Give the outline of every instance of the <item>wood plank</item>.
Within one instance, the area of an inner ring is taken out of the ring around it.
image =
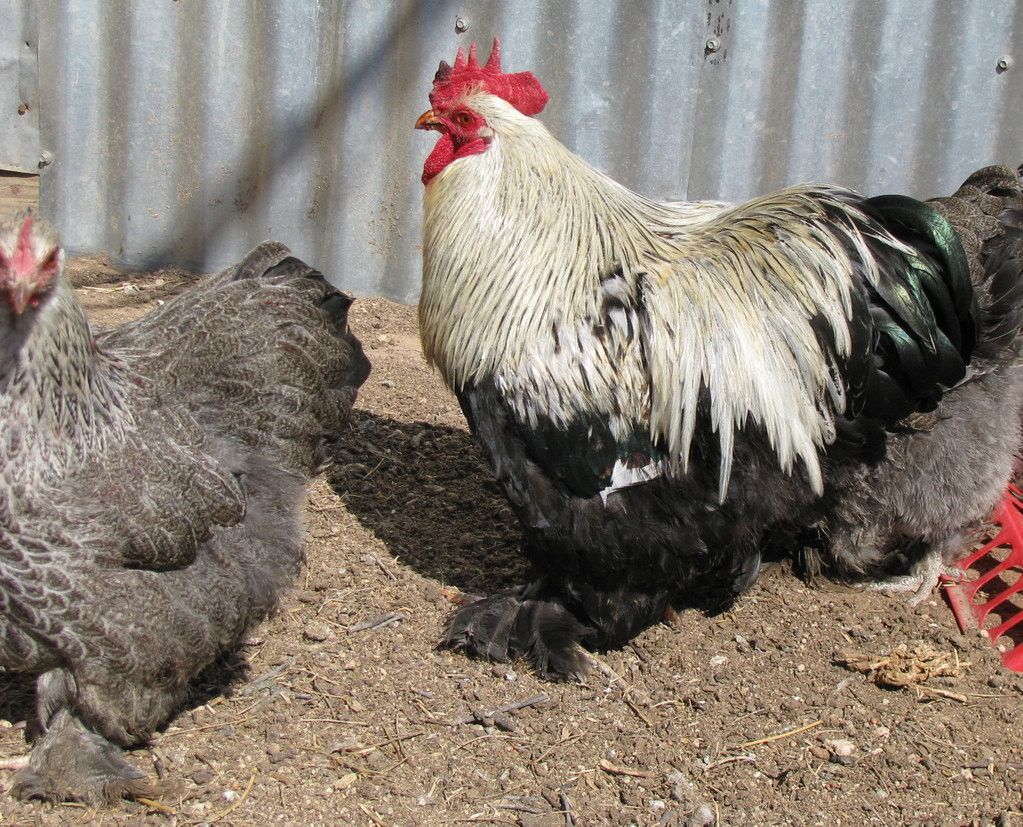
[[[40,175],[35,175],[4,170],[0,170],[0,221],[27,207],[38,209],[39,201]]]

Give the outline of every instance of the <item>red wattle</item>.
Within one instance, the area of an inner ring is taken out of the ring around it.
[[[421,181],[425,185],[455,158],[455,149],[453,139],[449,134],[443,133],[425,162]]]
[[[455,149],[454,139],[449,134],[443,133],[438,141],[434,149],[426,160],[422,177],[423,184],[426,185],[450,163],[454,160],[483,152],[488,147],[488,142],[482,138],[477,138]]]

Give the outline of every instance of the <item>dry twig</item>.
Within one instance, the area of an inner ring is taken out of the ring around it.
[[[824,723],[820,718],[810,723],[792,730],[788,730],[768,736],[739,744],[738,746],[743,749],[775,741],[805,732],[818,726]]]
[[[443,722],[451,726],[457,726],[467,724],[476,724],[488,726],[498,717],[505,713],[544,703],[550,699],[546,693],[542,693],[523,700],[507,704],[487,710],[477,710],[462,718]]]
[[[356,632],[370,630],[375,631],[389,625],[395,625],[407,619],[406,615],[396,612],[390,612],[370,620],[360,622],[348,627],[348,632]]]
[[[706,772],[732,763],[741,762],[756,763],[756,756],[752,753],[748,754],[741,754],[729,756],[713,761],[704,768]]]
[[[609,774],[639,778],[648,778],[652,776],[652,773],[643,771],[635,770],[625,767],[615,765],[605,759],[601,759],[597,765],[600,769]]]
[[[134,801],[150,809],[169,815],[175,815],[178,813],[172,808],[168,807],[157,801],[146,797],[136,797]]]

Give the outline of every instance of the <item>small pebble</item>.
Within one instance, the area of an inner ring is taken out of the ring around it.
[[[824,742],[826,747],[834,756],[846,757],[851,756],[855,750],[855,746],[851,741],[844,739],[829,739]]]
[[[326,624],[318,622],[312,622],[305,627],[303,633],[304,639],[314,642],[324,642],[332,636],[332,630]]]
[[[269,760],[273,764],[277,764],[287,760],[295,755],[295,751],[287,750],[280,751],[276,750],[272,750],[267,752]]]
[[[212,780],[213,774],[207,769],[199,769],[192,773],[188,776],[194,783],[200,786],[207,784]]]
[[[713,805],[707,803],[701,803],[685,821],[685,827],[713,827],[716,822]]]

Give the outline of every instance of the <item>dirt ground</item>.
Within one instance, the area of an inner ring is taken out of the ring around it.
[[[378,299],[356,304],[351,321],[375,365],[356,407],[343,466],[312,486],[307,504],[307,568],[276,616],[256,629],[238,656],[244,667],[225,691],[183,710],[149,745],[130,752],[129,760],[167,785],[159,809],[128,801],[108,810],[14,802],[8,792],[10,776],[0,771],[0,823],[309,824],[395,825],[500,824],[552,827],[559,825],[976,824],[1023,825],[1022,677],[1002,669],[995,650],[978,636],[961,636],[945,601],[936,595],[914,611],[894,598],[826,583],[809,586],[782,564],[773,568],[732,609],[710,616],[694,610],[643,633],[630,647],[595,658],[597,666],[585,684],[545,684],[520,663],[494,666],[434,648],[458,592],[480,593],[513,583],[520,570],[515,524],[466,430],[457,403],[425,365],[419,351],[414,309]],[[108,325],[134,316],[191,281],[185,273],[166,271],[142,276],[119,274],[93,258],[71,268],[93,321]],[[846,651],[876,659],[922,640],[941,669],[914,688],[887,688],[840,662]],[[0,755],[21,754],[29,699],[23,682],[1,675]]]

